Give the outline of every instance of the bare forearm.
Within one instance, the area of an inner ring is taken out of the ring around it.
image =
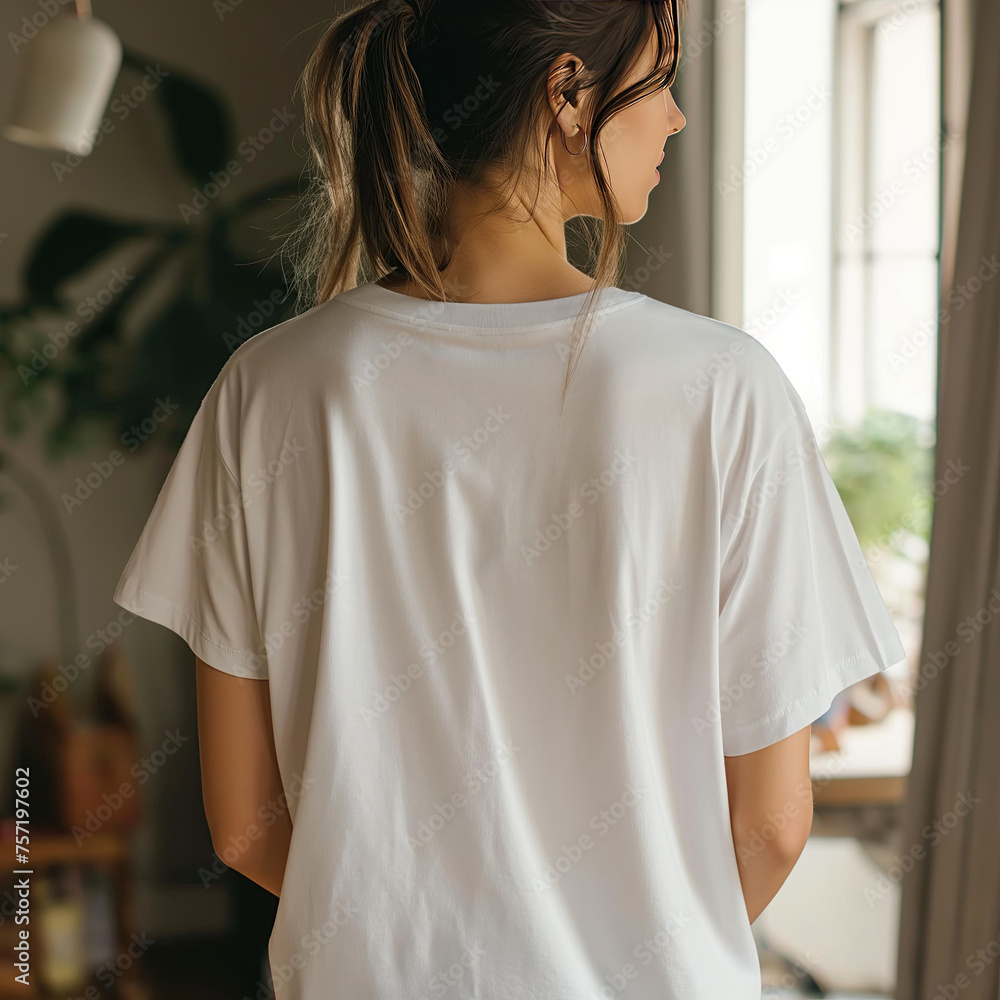
[[[784,882],[800,856],[812,828],[813,804],[809,760],[811,726],[806,726],[787,737],[759,750],[745,754],[724,757],[725,763],[732,835],[746,907],[751,923],[756,920]]]
[[[787,878],[797,861],[804,846],[782,848],[769,844],[762,847],[751,840],[741,842],[734,838],[738,868],[749,921],[753,923],[773,898]]]
[[[204,808],[216,853],[222,861],[279,897],[292,833],[289,799],[285,792],[275,750],[268,681],[233,676],[196,657],[197,671],[198,726]]]
[[[245,849],[219,852],[222,859],[229,866],[280,898],[291,837],[292,826],[287,813],[281,813],[273,824],[266,829],[258,839],[251,841],[247,839]],[[232,860],[226,859],[227,852]],[[241,847],[245,840],[239,841]]]

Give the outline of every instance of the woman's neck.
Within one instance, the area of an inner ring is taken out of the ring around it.
[[[495,303],[527,302],[566,297],[590,291],[595,286],[592,278],[572,265],[566,256],[565,215],[539,203],[532,210],[522,199],[516,198],[502,212],[494,209],[494,196],[468,189],[456,194],[449,213],[449,230],[453,235],[451,261],[441,273],[448,301]],[[393,290],[423,298],[428,297],[411,282],[391,286]]]

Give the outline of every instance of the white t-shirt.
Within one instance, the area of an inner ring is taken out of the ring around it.
[[[233,675],[268,679],[278,760],[294,831],[268,958],[279,1000],[470,998],[485,1000],[668,1000],[750,1000],[761,995],[760,971],[739,879],[729,820],[723,757],[762,749],[817,720],[843,688],[903,660],[903,649],[821,455],[802,401],[770,353],[748,333],[631,291],[608,289],[560,415],[568,336],[585,296],[512,304],[431,303],[367,283],[253,337],[235,351],[206,395],[114,594],[117,604],[175,631],[211,666]]]

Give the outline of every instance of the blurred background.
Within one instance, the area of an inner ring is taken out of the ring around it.
[[[117,607],[110,597],[198,404],[227,358],[243,341],[293,313],[279,247],[295,224],[306,156],[295,81],[326,23],[344,4],[250,0],[176,0],[171,6],[76,0],[7,0],[0,16],[0,174],[0,842],[0,996],[271,998],[265,948],[277,901],[214,854],[201,805],[193,654],[176,636]],[[1000,642],[989,627],[1000,610],[1000,403],[997,398],[1000,116],[1000,11],[994,0],[691,0],[675,97],[688,125],[670,144],[647,216],[634,227],[623,286],[749,330],[778,360],[804,399],[830,469],[907,651],[907,662],[842,694],[812,729],[815,827],[798,866],[755,925],[767,996],[899,997],[999,998],[1000,891],[996,713],[1000,708]],[[16,813],[30,766],[33,987],[15,983],[18,895]]]

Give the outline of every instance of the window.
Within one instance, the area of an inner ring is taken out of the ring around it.
[[[920,652],[932,492],[940,262],[940,160],[954,136],[942,134],[940,96],[940,17],[939,0],[731,0],[745,9],[744,87],[743,160],[731,154],[733,130],[716,146],[716,215],[729,220],[742,199],[742,218],[728,232],[742,228],[742,325],[773,353],[805,401],[830,469],[908,653],[908,663],[888,672],[893,695],[901,701],[881,725],[849,727],[842,754],[816,754],[814,774],[838,776],[821,791],[865,781],[868,807],[841,811],[840,834],[811,840],[793,874],[761,917],[759,931],[785,957],[808,965],[835,989],[894,989],[897,886],[878,905],[856,904],[884,872],[871,860],[890,850],[880,838],[892,823],[910,760],[912,735],[911,684]]]
[[[939,256],[940,158],[950,138],[940,133],[939,3],[932,0],[747,0],[745,20],[745,124],[743,164],[722,176],[717,195],[722,201],[738,190],[743,199],[743,325],[775,355],[803,398],[824,447],[824,453],[911,660],[909,667],[895,672],[897,691],[905,692],[919,653],[929,526],[936,369]]]

